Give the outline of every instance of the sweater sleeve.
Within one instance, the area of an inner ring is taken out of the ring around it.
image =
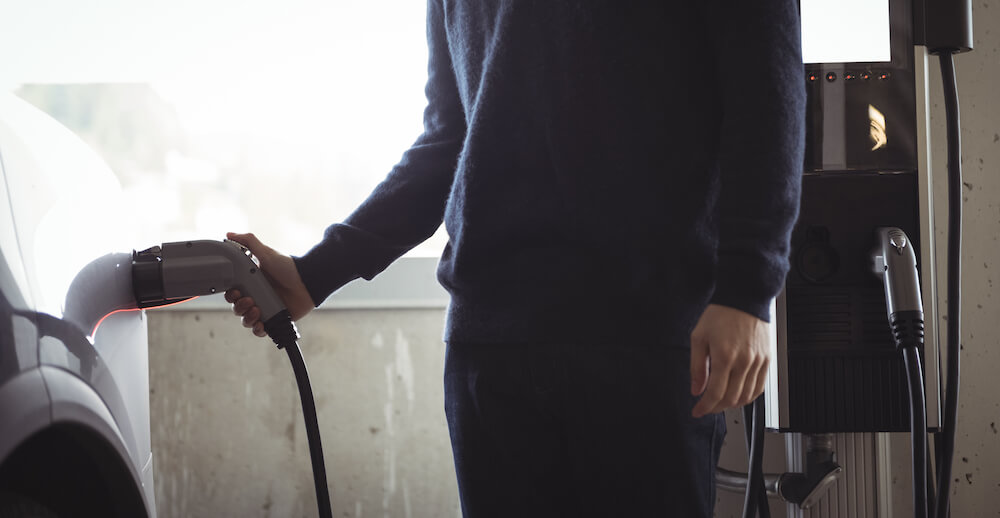
[[[722,106],[722,118],[718,160],[720,184],[716,208],[719,236],[715,290],[710,302],[739,309],[768,321],[770,301],[780,292],[788,271],[791,230],[798,216],[803,158],[805,94],[798,14],[795,0],[726,1],[709,0],[704,3],[710,40],[713,44],[716,60],[716,75]]]
[[[318,306],[333,292],[345,284],[360,277],[370,280],[407,251],[431,236],[441,224],[457,161],[466,134],[466,124],[449,52],[440,0],[429,0],[427,14],[428,64],[428,78],[425,91],[428,103],[424,113],[424,131],[387,176],[358,208],[344,222],[328,226],[322,240],[303,256],[294,258],[297,269],[314,302]]]

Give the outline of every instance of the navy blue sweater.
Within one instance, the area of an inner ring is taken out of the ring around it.
[[[803,144],[804,91],[796,0],[665,2],[661,0],[429,0],[427,23],[429,62],[424,132],[367,200],[342,223],[329,226],[323,240],[295,263],[316,304],[353,278],[371,279],[405,252],[430,236],[443,220],[450,238],[437,269],[439,280],[451,295],[445,340],[470,342],[584,341],[594,343],[627,340],[684,345],[701,311],[709,302],[734,307],[767,320],[769,302],[779,292],[788,269],[789,236],[798,211]]]

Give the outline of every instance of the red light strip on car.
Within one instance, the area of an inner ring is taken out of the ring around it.
[[[197,295],[193,297],[187,298],[170,303],[146,308],[128,308],[115,310],[108,313],[101,318],[95,325],[90,335],[91,337],[95,336],[98,329],[102,322],[110,316],[117,313],[134,311],[138,311],[142,309],[157,309],[177,305],[198,298]]]

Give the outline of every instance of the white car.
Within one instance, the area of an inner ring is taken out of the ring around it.
[[[127,517],[155,516],[149,413],[147,326],[143,311],[122,311],[131,295],[131,281],[121,273],[131,271],[128,252],[134,245],[131,223],[135,218],[126,209],[118,180],[101,159],[73,133],[45,114],[9,93],[0,92],[0,339],[0,516],[82,516]]]

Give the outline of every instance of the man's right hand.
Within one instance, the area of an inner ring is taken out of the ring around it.
[[[291,257],[281,253],[263,244],[252,233],[240,234],[227,232],[227,238],[243,245],[258,259],[260,268],[278,295],[283,301],[293,320],[298,320],[310,312],[314,307],[313,301],[306,288]],[[237,316],[241,316],[243,326],[252,329],[253,334],[260,337],[266,337],[263,324],[260,320],[260,311],[251,297],[242,295],[236,288],[225,291],[225,299],[233,305],[233,311]]]

